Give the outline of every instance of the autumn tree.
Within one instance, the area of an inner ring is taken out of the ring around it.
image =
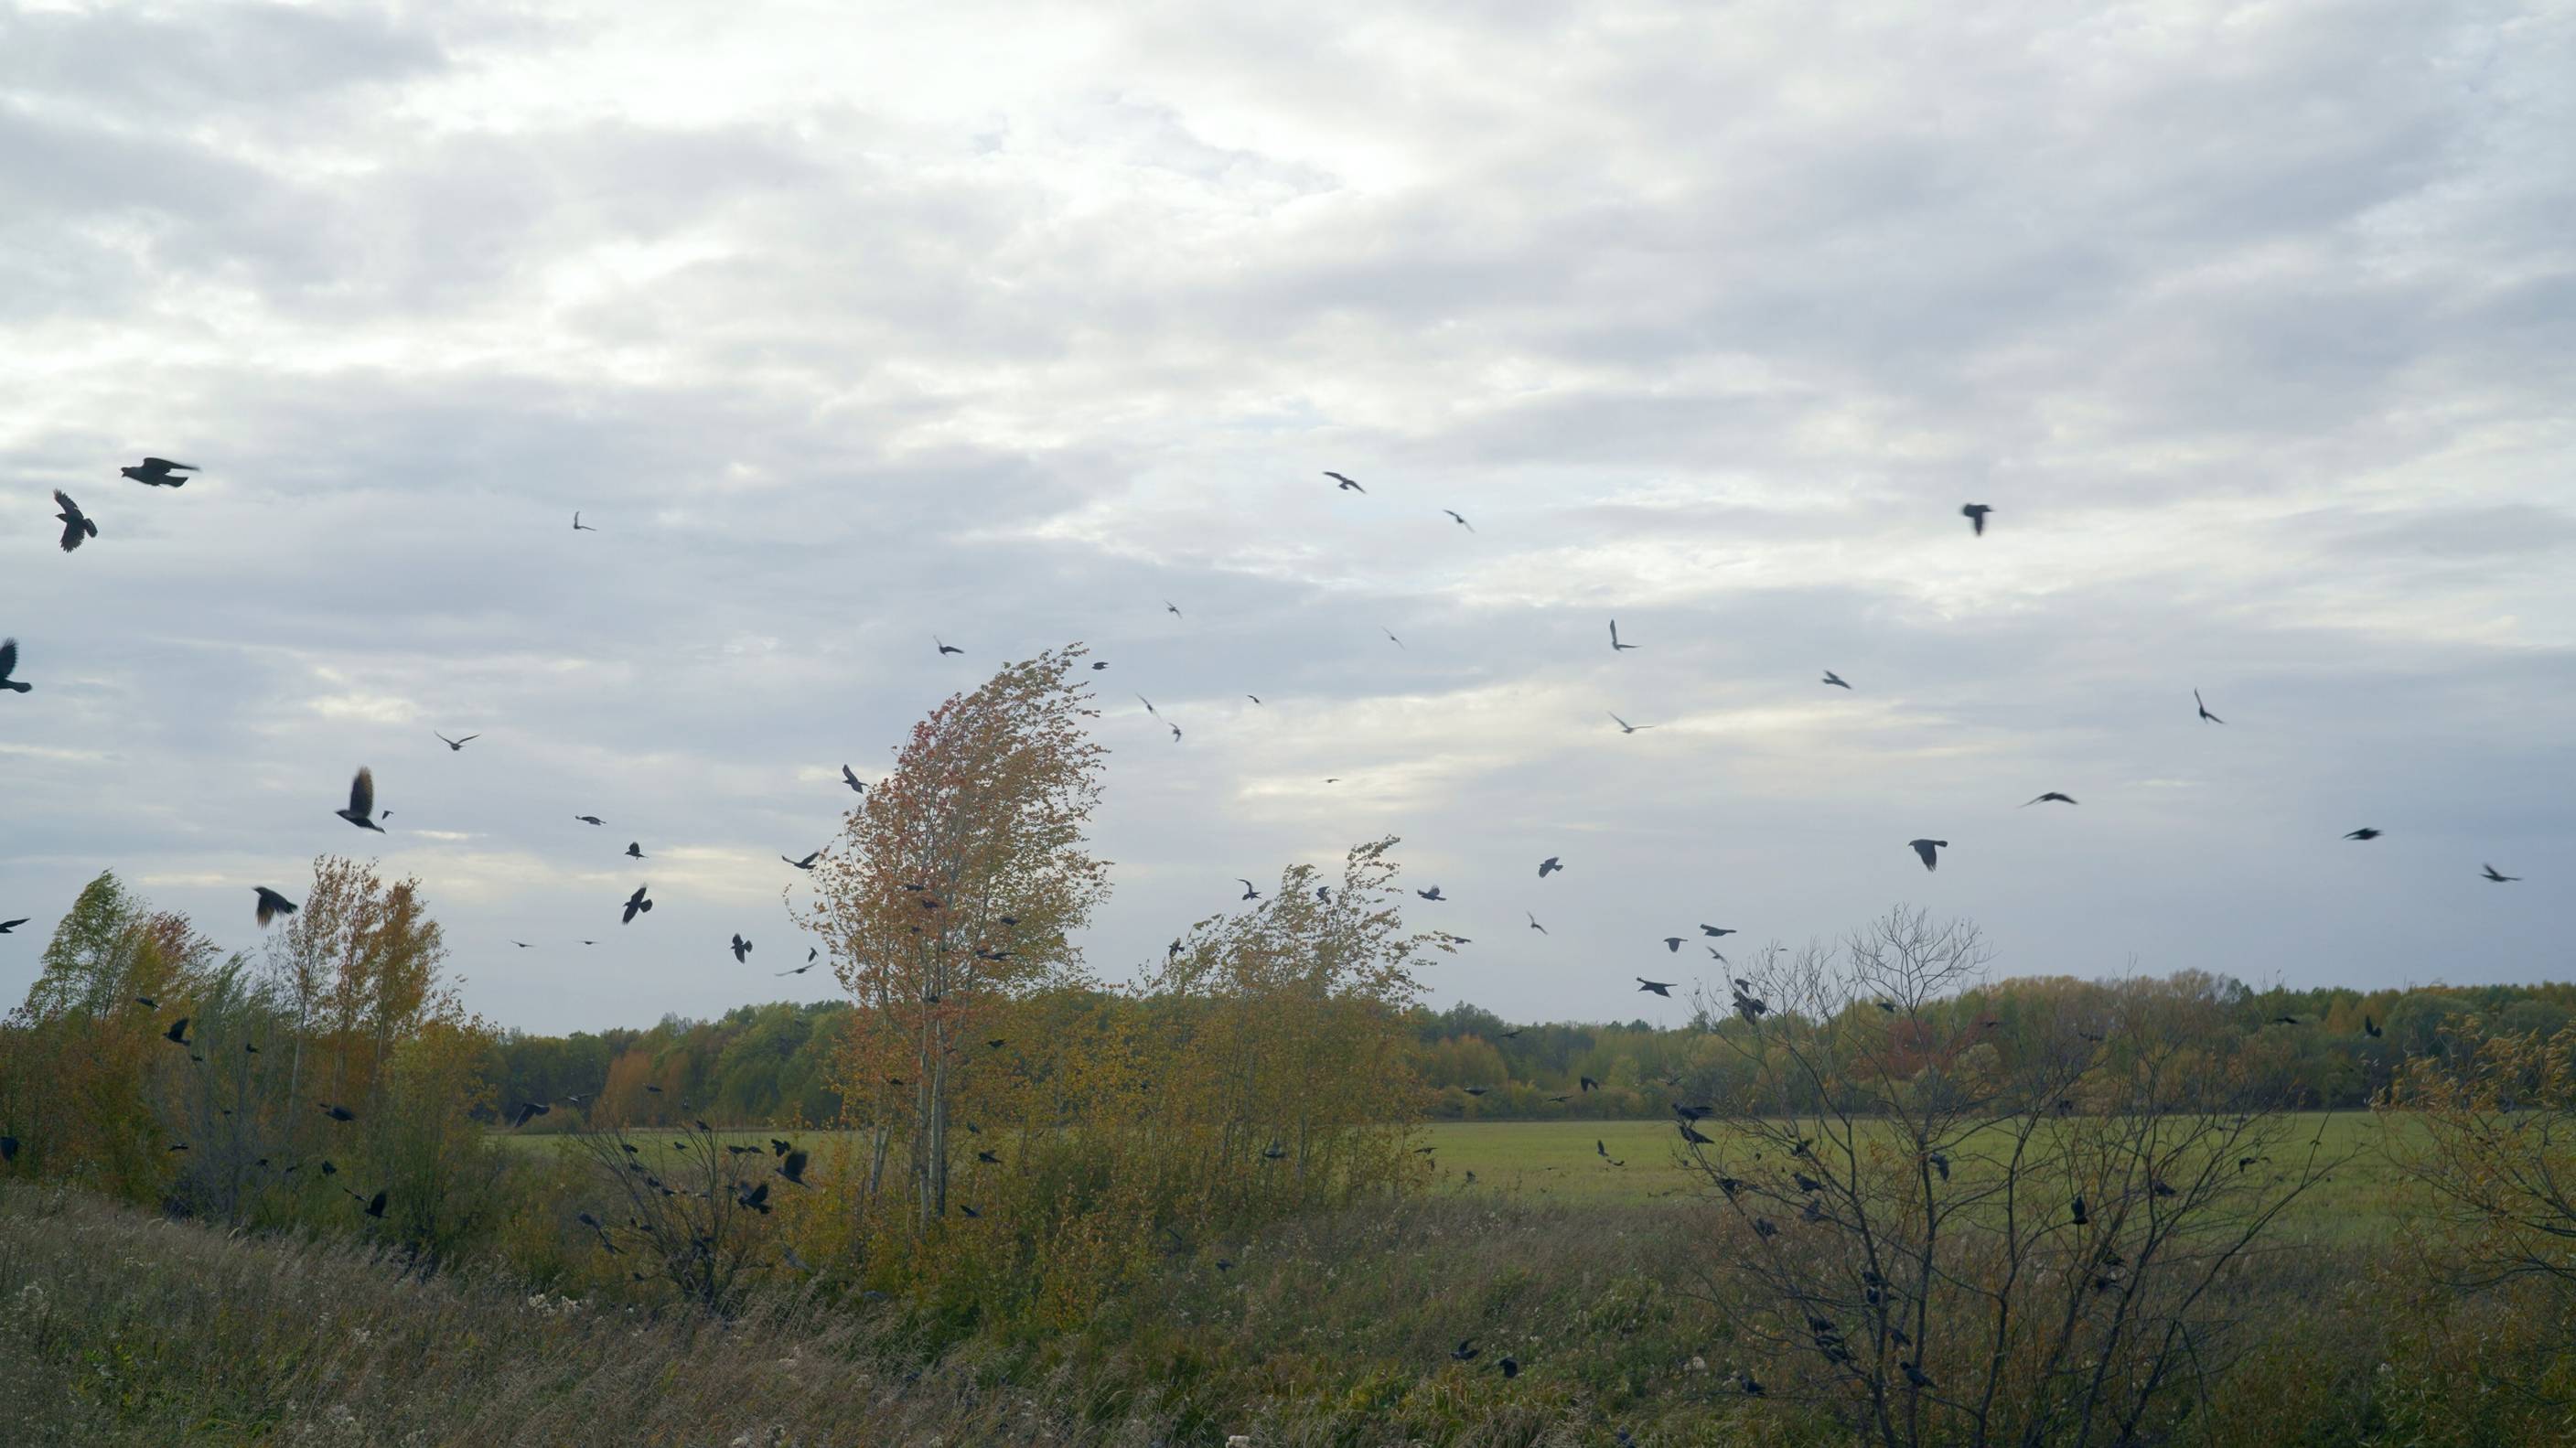
[[[953,1124],[989,1078],[980,1046],[1017,1000],[1079,976],[1079,953],[1065,940],[1106,893],[1105,864],[1088,854],[1082,832],[1098,797],[1103,748],[1089,739],[1084,722],[1097,716],[1075,672],[1085,651],[1077,645],[1006,666],[977,690],[948,699],[916,726],[892,769],[845,818],[843,833],[810,872],[818,897],[803,917],[833,955],[835,972],[858,1006],[843,1050],[843,1111],[875,1132],[871,1178],[881,1178],[891,1146],[899,1137],[916,1221],[925,1227],[949,1212]]]
[[[1701,1013],[1743,1066],[1734,1095],[1672,1102],[1677,1157],[1702,1178],[1710,1231],[1685,1265],[1747,1353],[1736,1368],[1776,1403],[1803,1402],[1836,1415],[1857,1438],[1888,1445],[2161,1441],[2244,1346],[2242,1286],[2257,1243],[2343,1158],[2292,1124],[2279,1091],[2247,1077],[2212,1073],[2170,1021],[2053,1012],[2044,996],[2024,998],[2022,1015],[1950,1013],[1947,1002],[1975,998],[1985,952],[1973,926],[1899,909],[1835,947],[1750,954],[1724,995],[1704,994]]]

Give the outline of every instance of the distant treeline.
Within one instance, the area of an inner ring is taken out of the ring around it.
[[[2187,1029],[2211,1067],[2247,1084],[2286,1091],[2302,1107],[2361,1107],[2406,1056],[2441,1056],[2449,1047],[2443,1028],[2475,1015],[2500,1030],[2550,1036],[2576,1018],[2576,984],[2411,987],[2381,991],[2256,989],[2227,977],[2185,971],[2166,978],[2100,982],[2061,977],[2013,978],[1922,1008],[1912,1026],[1929,1050],[1955,1047],[1992,1052],[2003,1065],[2090,1034],[2115,1039],[2124,1022],[2153,1018],[2161,1035]],[[830,1125],[843,1114],[831,1064],[853,1008],[845,1000],[741,1006],[709,1022],[670,1016],[654,1026],[555,1036],[506,1031],[496,1040],[487,1074],[505,1103],[602,1099],[619,1119],[657,1123],[680,1120],[681,1104],[737,1124]],[[1726,1100],[1751,1086],[1741,1058],[1710,1037],[1748,1028],[1732,1015],[1698,1008],[1684,1025],[1516,1023],[1464,1002],[1439,1012],[1417,1008],[1403,1015],[1408,1049],[1429,1117],[1448,1120],[1661,1118],[1677,1096]],[[1117,995],[1087,991],[1084,1009],[1113,1012],[1134,1005]],[[569,1112],[532,1123],[530,1130],[574,1128],[581,1117]]]

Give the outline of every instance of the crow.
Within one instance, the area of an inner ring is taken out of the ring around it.
[[[53,497],[62,511],[55,516],[65,524],[60,541],[62,551],[69,553],[77,549],[85,539],[98,536],[98,527],[66,493],[58,489],[53,491]]]
[[[14,638],[0,638],[0,689],[21,693],[31,692],[32,686],[25,682],[10,678],[18,663],[18,644]]]
[[[163,1038],[174,1044],[185,1046],[189,1044],[185,1035],[186,1029],[192,1018],[188,1017],[181,1017],[163,1034]]]
[[[2052,791],[2044,793],[2025,803],[2024,807],[2043,802],[2061,802],[2073,805],[2079,803],[2074,798],[2061,792]]]
[[[1948,848],[1949,841],[1919,838],[1908,842],[1910,846],[1922,860],[1927,871],[1937,870],[1938,860],[1935,852],[1937,848]]]
[[[776,1169],[777,1175],[794,1184],[805,1185],[803,1174],[809,1162],[809,1154],[802,1150],[788,1150],[783,1155],[780,1166]]]
[[[1618,635],[1615,618],[1609,624],[1611,646],[1615,652],[1633,650],[1640,646],[1621,642]]]
[[[572,531],[599,531],[595,528],[581,522],[581,513],[577,509],[572,518]]]
[[[1478,1356],[1481,1350],[1475,1347],[1472,1338],[1461,1339],[1451,1353],[1452,1359],[1458,1361],[1468,1361]]]
[[[600,826],[604,824],[603,820],[598,817],[589,815],[577,815],[575,820],[595,826]]]
[[[1601,1083],[1597,1080],[1588,1076],[1579,1076],[1579,1091],[1585,1094],[1601,1088]]]
[[[646,898],[647,886],[640,885],[624,905],[621,923],[630,923],[638,913],[648,913],[653,907],[654,902]]]
[[[2364,1031],[2367,1038],[2381,1038],[2384,1034],[2384,1029],[2365,1013],[2364,1022]]]
[[[1245,887],[1245,893],[1239,898],[1248,901],[1262,898],[1260,893],[1248,879],[1237,877]]]
[[[1675,983],[1651,981],[1641,977],[1637,977],[1640,993],[1653,993],[1670,999],[1670,988]]]
[[[1476,531],[1471,524],[1458,513],[1453,510],[1443,509],[1442,511],[1454,521],[1472,533]]]
[[[381,1220],[384,1216],[388,1201],[387,1191],[379,1190],[372,1198],[366,1201],[363,1210],[366,1216]]]
[[[527,1102],[522,1104],[511,1124],[513,1129],[523,1127],[536,1116],[550,1113],[551,1105],[547,1103]]]
[[[1698,927],[1708,938],[1721,938],[1729,934],[1740,933],[1736,928],[1718,927],[1702,923]]]
[[[1337,472],[1325,470],[1323,475],[1336,481],[1338,490],[1352,491],[1365,494],[1365,490],[1359,483]]]
[[[188,479],[179,474],[198,470],[192,465],[177,463],[163,458],[146,456],[140,465],[120,467],[121,476],[151,486],[181,487]]]
[[[1918,1389],[1928,1389],[1936,1386],[1933,1380],[1926,1375],[1915,1362],[1906,1361],[1899,1363],[1909,1384]]]
[[[736,1198],[739,1205],[749,1208],[762,1215],[767,1215],[773,1210],[768,1203],[769,1183],[762,1182],[746,1191],[739,1193]]]
[[[1668,953],[1677,953],[1680,945],[1683,941],[1684,937],[1667,937],[1662,940],[1667,945]]]
[[[2362,827],[2350,832],[2343,836],[2344,840],[2366,842],[2380,837],[2383,832],[2375,827]]]
[[[730,947],[739,964],[744,962],[753,948],[753,944],[737,932],[732,935]]]
[[[13,1136],[0,1135],[0,1165],[5,1165],[14,1161],[20,1150],[20,1140]]]
[[[255,887],[257,922],[263,926],[269,925],[278,916],[295,914],[299,906],[272,889],[264,886]]]
[[[479,734],[471,734],[452,740],[433,730],[434,736],[438,738],[450,748],[452,752],[461,752],[465,744],[479,738]]]
[[[1428,890],[1419,890],[1415,892],[1420,899],[1433,902],[1445,902],[1446,898],[1443,894],[1440,886],[1435,885]]]
[[[2193,691],[2198,717],[2202,720],[2207,722],[2223,724],[2225,721],[2207,710],[2199,691],[2195,687]]]
[[[1660,727],[1656,725],[1634,726],[1613,712],[1609,714],[1620,729],[1623,734],[1631,735],[1642,730]]]
[[[2521,877],[2515,877],[2502,874],[2491,864],[2482,864],[2482,877],[2492,882],[2502,883],[2519,881]],[[7,671],[5,656],[0,656],[0,676],[5,676]]]
[[[2073,1198],[2071,1202],[2071,1216],[2072,1224],[2079,1227],[2089,1225],[2089,1217],[2084,1199],[2080,1195]]]
[[[1543,934],[1547,934],[1545,927],[1535,920],[1534,913],[1524,912],[1528,920],[1529,928]]]
[[[864,785],[855,775],[848,765],[844,764],[841,770],[842,776],[845,782],[854,793],[864,793]]]
[[[640,848],[640,841],[630,841],[629,845],[623,853],[627,857],[640,860],[647,858]]]
[[[1961,509],[1961,514],[1970,519],[1974,534],[1981,537],[1985,527],[1987,515],[1994,511],[1989,505],[1978,503],[1967,503]]]
[[[934,634],[934,641],[939,655],[944,656],[952,654],[962,655],[964,651],[957,647],[947,645]]]
[[[1543,860],[1538,867],[1538,877],[1544,879],[1553,873],[1563,869],[1559,857],[1550,856]]]
[[[1835,672],[1831,670],[1825,670],[1821,682],[1826,685],[1840,687],[1850,690],[1851,686]]]
[[[781,860],[800,870],[811,871],[815,863],[819,858],[820,851],[816,850],[801,859],[792,859],[782,855]]]
[[[1166,611],[1176,618],[1186,617],[1168,598],[1165,602]]]
[[[385,833],[374,821],[374,786],[371,769],[362,766],[356,773],[351,784],[348,807],[333,812],[339,817],[360,828],[380,833]]]
[[[336,1122],[347,1123],[356,1120],[355,1113],[340,1105],[324,1102],[317,1102],[317,1107],[323,1111],[325,1115]]]

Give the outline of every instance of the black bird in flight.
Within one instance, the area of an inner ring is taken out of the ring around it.
[[[1908,842],[1910,846],[1922,860],[1927,871],[1937,870],[1938,859],[1935,852],[1937,848],[1946,848],[1949,843],[1945,840],[1936,840],[1919,838]]]
[[[177,463],[163,458],[146,456],[140,465],[120,467],[120,472],[124,477],[149,486],[165,486],[177,488],[189,480],[180,474],[198,470],[192,465]]]
[[[817,850],[800,859],[792,859],[782,855],[781,860],[800,870],[811,871],[819,857],[821,851]]]
[[[153,997],[137,996],[133,998],[136,1003],[142,1005],[148,1009],[157,1009],[157,1001]]]
[[[21,693],[30,692],[32,688],[30,684],[12,679],[18,657],[18,645],[14,638],[0,639],[0,689]]]
[[[2492,864],[2482,864],[2482,877],[2492,882],[2502,883],[2518,881],[2522,878],[2501,874]],[[0,675],[6,675],[5,655],[0,655]]]
[[[572,531],[598,531],[598,530],[582,523],[580,511],[576,510],[573,516],[572,523]]]
[[[18,1138],[11,1136],[0,1136],[0,1164],[6,1164],[14,1161],[19,1152],[20,1144]]]
[[[1147,698],[1140,693],[1136,695],[1144,706],[1150,715],[1159,719],[1159,713]]]
[[[1670,998],[1670,988],[1675,983],[1652,981],[1638,976],[1640,993],[1653,993],[1666,998]]]
[[[947,645],[934,634],[934,642],[937,647],[938,653],[943,656],[952,654],[963,655],[963,650],[954,646]]]
[[[12,934],[16,926],[27,923],[28,918],[22,917],[16,919],[0,921],[0,935]]]
[[[448,746],[452,752],[461,752],[465,744],[479,738],[479,734],[470,734],[459,739],[451,740],[433,730],[435,736]]]
[[[1470,523],[1454,510],[1443,509],[1442,511],[1454,521],[1472,533],[1476,531]]]
[[[630,923],[638,913],[650,912],[654,903],[646,898],[647,886],[640,885],[624,905],[621,923]]]
[[[1404,648],[1402,640],[1387,629],[1381,626],[1381,631],[1386,636],[1400,648]]]
[[[1849,691],[1852,687],[1834,671],[1827,669],[1823,674],[1821,682],[1826,685],[1841,687]]]
[[[774,973],[779,976],[800,975],[811,970],[817,962],[809,958],[808,962],[784,972]]]
[[[1529,923],[1529,928],[1543,934],[1549,933],[1535,918],[1534,913],[1524,911]]]
[[[642,859],[646,858],[640,848],[640,841],[631,841],[624,853],[628,858]]]
[[[175,1044],[185,1046],[189,1043],[184,1035],[192,1017],[181,1017],[163,1034],[163,1038]]]
[[[2223,720],[2209,711],[2202,700],[2200,692],[2196,687],[2193,691],[2198,717],[2204,721],[2224,724]]]
[[[342,1123],[353,1122],[356,1118],[355,1113],[340,1105],[332,1103],[322,1102],[316,1104],[332,1121]]]
[[[1764,1396],[1766,1392],[1765,1386],[1748,1372],[1739,1372],[1739,1386],[1744,1395],[1750,1397]]]
[[[1258,706],[1266,707],[1261,699],[1256,695],[1247,694],[1245,697]]]
[[[1702,923],[1698,927],[1708,938],[1723,938],[1724,936],[1740,932],[1733,928],[1718,927]]]
[[[2073,805],[2079,803],[2074,798],[2061,792],[2050,791],[2025,802],[2024,807],[2043,802],[2061,802]]]
[[[1578,1076],[1579,1092],[1588,1093],[1600,1088],[1601,1083],[1595,1079],[1587,1076]]]
[[[1460,1341],[1450,1354],[1454,1361],[1468,1361],[1479,1355],[1480,1350],[1474,1346],[1472,1337]]]
[[[1621,642],[1619,638],[1615,619],[1611,619],[1609,623],[1611,646],[1615,652],[1638,649],[1638,646]]]
[[[523,1127],[536,1116],[550,1113],[551,1105],[547,1103],[527,1102],[522,1104],[511,1123],[513,1129]]]
[[[2373,827],[2362,827],[2346,834],[2343,838],[2350,841],[2361,841],[2365,842],[2380,837],[2383,832]]]
[[[1684,937],[1666,937],[1663,942],[1668,946],[1668,953],[1677,953],[1680,945],[1683,941]]]
[[[1934,1381],[1925,1374],[1914,1361],[1902,1361],[1900,1366],[1908,1383],[1916,1389],[1929,1389],[1937,1386]]]
[[[1104,670],[1109,666],[1107,661],[1094,661],[1090,666],[1091,670],[1096,671]]]
[[[55,516],[65,524],[60,541],[61,550],[68,553],[77,549],[86,538],[98,536],[98,527],[65,492],[58,489],[53,491],[53,497],[62,511]]]
[[[267,886],[254,887],[257,899],[256,910],[257,922],[263,926],[269,925],[277,916],[294,914],[299,906]]]
[[[1238,877],[1239,881],[1245,886],[1245,892],[1241,898],[1243,900],[1256,900],[1261,898],[1261,894],[1248,879]]]
[[[1563,867],[1558,857],[1551,856],[1539,863],[1538,870],[1538,877],[1545,880],[1552,872],[1560,871]]]
[[[577,821],[586,823],[595,827],[603,825],[604,821],[599,817],[588,815],[578,815],[574,817]]]
[[[1365,489],[1355,481],[1337,472],[1325,470],[1323,475],[1336,481],[1338,490],[1344,490],[1365,493]]]
[[[841,773],[844,781],[854,793],[864,793],[864,785],[846,763],[842,766]]]
[[[1974,534],[1981,537],[1985,527],[1987,515],[1994,511],[1989,505],[1978,503],[1967,503],[1961,509],[1961,514],[1970,519]]]
[[[1183,731],[1176,725],[1165,722],[1170,730],[1173,742],[1177,743],[1183,740]]]
[[[2364,1024],[2364,1031],[2367,1038],[2379,1038],[2384,1036],[2384,1029],[2380,1026],[2369,1016],[2365,1013]]]
[[[388,1204],[388,1195],[386,1191],[380,1190],[365,1203],[363,1210],[366,1216],[382,1220]]]
[[[739,963],[745,962],[748,954],[753,948],[752,944],[737,932],[732,935],[730,949]]]
[[[371,769],[363,766],[357,770],[351,785],[348,807],[333,812],[339,817],[359,828],[385,833],[374,821],[374,786]]]
[[[1165,600],[1166,611],[1176,618],[1185,617],[1179,609],[1169,599]]]
[[[1424,900],[1434,902],[1445,902],[1447,897],[1442,893],[1441,887],[1436,884],[1427,890],[1416,890],[1417,896]]]
[[[1644,729],[1649,729],[1660,726],[1654,725],[1638,726],[1632,725],[1613,712],[1609,713],[1624,735],[1631,735]]]

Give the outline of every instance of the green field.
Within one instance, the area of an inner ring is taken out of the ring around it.
[[[1435,1192],[1501,1194],[1536,1203],[1631,1204],[1682,1199],[1703,1186],[1675,1154],[1681,1143],[1672,1123],[1651,1121],[1433,1123],[1420,1128],[1421,1143],[1435,1148]],[[2389,1127],[2367,1112],[2305,1113],[2293,1118],[2290,1139],[2301,1144],[2319,1138],[2324,1155],[2351,1158],[2294,1209],[2303,1238],[2377,1230],[2390,1216],[2394,1184],[2381,1147]],[[520,1150],[562,1141],[561,1134],[502,1134]],[[795,1132],[799,1144],[817,1148],[840,1133]],[[779,1133],[748,1127],[739,1134],[747,1143]],[[654,1135],[647,1127],[635,1133],[640,1139]]]

